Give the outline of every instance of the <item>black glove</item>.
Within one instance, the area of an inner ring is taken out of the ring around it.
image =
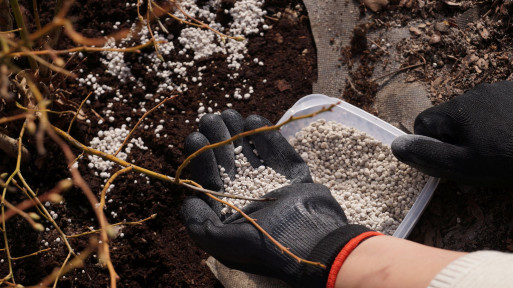
[[[277,200],[262,202],[254,202],[242,209],[250,217],[256,220],[259,225],[279,242],[295,254],[307,260],[320,262],[327,266],[326,269],[298,262],[290,256],[284,253],[250,223],[237,212],[222,222],[219,217],[206,202],[198,198],[190,198],[186,200],[182,210],[182,216],[192,239],[203,249],[230,268],[281,279],[295,287],[325,287],[332,264],[343,247],[352,239],[370,230],[360,225],[348,225],[346,216],[340,206],[332,196],[328,188],[319,184],[301,183],[286,186],[268,193],[265,197],[277,198]]]
[[[242,152],[254,168],[264,165],[268,166],[286,177],[293,183],[313,183],[312,179],[307,165],[282,135],[279,131],[270,131],[242,138],[229,145],[206,151],[191,161],[190,166],[192,174],[192,179],[200,184],[205,188],[216,191],[223,191],[223,182],[220,176],[218,165],[222,166],[227,174],[233,179],[236,173],[234,148],[242,145]],[[200,119],[199,132],[193,132],[185,140],[185,154],[191,154],[206,145],[219,142],[230,138],[235,135],[267,125],[272,125],[268,120],[260,116],[253,115],[245,119],[235,110],[230,109],[224,111],[221,115],[207,114]],[[220,216],[222,206],[219,202],[204,198]],[[259,157],[252,152],[255,147],[258,151]],[[253,142],[254,148],[249,142]]]
[[[323,263],[327,269],[301,263],[284,253],[250,223],[237,212],[225,219],[220,212],[220,205],[204,198],[192,197],[186,200],[182,209],[182,216],[191,238],[202,248],[230,268],[281,279],[294,286],[309,287],[325,287],[331,265],[343,247],[352,239],[357,238],[356,243],[368,237],[378,234],[360,225],[348,225],[344,212],[325,186],[313,183],[307,166],[301,158],[278,131],[271,131],[250,136],[264,164],[269,166],[292,181],[292,184],[273,191],[265,196],[276,200],[261,202],[253,202],[242,210],[247,214],[280,243],[302,258]],[[192,133],[186,140],[186,151],[192,153],[209,142],[218,142],[243,131],[242,126],[248,131],[271,123],[264,118],[253,115],[244,120],[235,110],[226,110],[220,116],[208,114],[200,120],[200,133]],[[212,151],[207,151],[195,159],[192,164],[193,178],[205,187],[218,191],[222,190],[223,184],[218,172],[217,163],[223,166],[229,175],[235,175],[233,146],[226,146]],[[263,164],[253,152],[248,140],[237,141],[234,146],[243,145],[243,152],[255,168]]]
[[[392,143],[392,152],[400,160],[431,176],[448,178],[472,184],[491,185],[513,183],[513,82],[505,81],[493,84],[481,84],[466,93],[440,105],[427,109],[418,115],[414,124],[414,135],[407,135],[399,137]]]

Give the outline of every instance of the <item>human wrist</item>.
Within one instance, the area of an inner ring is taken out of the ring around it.
[[[348,257],[361,243],[369,238],[376,236],[383,236],[384,234],[374,231],[367,231],[355,237],[345,244],[338,254],[334,260],[329,271],[328,278],[326,282],[326,288],[335,288],[338,274],[340,272],[341,268],[345,261]]]
[[[445,250],[427,246],[404,239],[388,236],[383,237],[373,237],[362,243],[348,256],[344,264],[339,271],[336,281],[335,288],[342,288],[362,287],[366,288],[377,287],[427,287],[430,282],[443,268],[456,259],[467,253]]]
[[[325,287],[333,265],[337,257],[343,249],[345,247],[351,243],[356,243],[352,240],[359,239],[358,243],[369,237],[383,234],[371,230],[363,225],[350,224],[338,228],[327,235],[313,248],[307,259],[322,263],[327,266],[323,270],[323,268],[310,265],[305,265],[300,273],[299,282],[303,287]],[[352,249],[358,245],[356,244]]]

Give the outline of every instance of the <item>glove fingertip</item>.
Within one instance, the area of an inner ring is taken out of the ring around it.
[[[198,132],[192,132],[186,137],[184,146],[186,155],[190,155],[204,146],[208,145],[210,144],[208,140],[202,133]]]
[[[246,131],[251,130],[252,130],[265,126],[272,126],[272,123],[267,119],[259,115],[249,115],[244,122],[244,127]]]
[[[466,148],[443,142],[436,139],[420,135],[405,135],[395,139],[391,146],[393,154],[398,160],[411,166],[431,176],[438,177],[454,178],[455,179],[463,177],[462,172],[468,165],[468,160],[472,158],[471,154]]]
[[[393,154],[396,158],[402,162],[416,162],[419,158],[423,158],[425,156],[424,145],[417,145],[422,142],[443,143],[443,142],[434,138],[429,137],[421,135],[410,135],[398,136],[391,144],[391,149]]]

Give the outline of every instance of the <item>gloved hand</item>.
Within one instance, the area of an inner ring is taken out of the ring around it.
[[[280,243],[302,258],[323,263],[328,269],[300,263],[284,253],[250,223],[237,212],[227,218],[220,213],[221,205],[210,198],[191,197],[186,200],[182,209],[182,216],[191,238],[202,248],[228,267],[252,273],[279,278],[294,286],[311,287],[325,286],[331,266],[341,249],[352,239],[356,237],[356,244],[364,238],[379,234],[359,225],[348,225],[346,216],[325,185],[313,184],[308,167],[301,158],[277,130],[253,135],[246,139],[236,141],[235,146],[243,145],[243,153],[254,167],[262,165],[267,165],[288,178],[292,184],[273,191],[265,196],[276,200],[251,203],[242,210],[252,218],[256,219],[257,223]],[[192,153],[207,144],[222,141],[245,130],[251,130],[271,123],[264,118],[254,115],[244,120],[235,110],[225,110],[221,116],[210,114],[205,115],[200,121],[200,132],[191,133],[186,140],[185,148],[188,153]],[[223,191],[223,183],[220,178],[217,164],[222,165],[232,178],[235,173],[233,144],[207,151],[191,161],[193,179],[205,187],[218,191]],[[249,140],[253,141],[260,158],[253,153]]]
[[[234,148],[242,146],[242,152],[254,168],[264,165],[270,167],[294,183],[313,183],[312,179],[307,165],[286,140],[278,131],[270,131],[242,138],[231,144],[208,150],[192,160],[189,166],[192,173],[192,179],[205,188],[216,191],[223,191],[223,182],[220,176],[218,165],[222,166],[233,181],[236,172]],[[267,125],[273,125],[266,119],[257,115],[253,115],[245,119],[235,110],[230,109],[224,111],[221,115],[207,114],[200,119],[199,132],[192,132],[185,140],[185,153],[189,155],[206,145],[219,142],[230,138],[235,135]],[[209,198],[203,198],[221,218],[225,218],[221,214],[222,204]],[[255,155],[249,141],[252,141],[260,157]]]
[[[440,105],[427,109],[418,115],[414,124],[414,135],[407,135],[399,137],[392,143],[392,152],[399,160],[408,164],[427,174],[437,177],[449,178],[472,184],[489,185],[513,183],[513,82],[505,81],[493,84],[481,84],[462,95]]]

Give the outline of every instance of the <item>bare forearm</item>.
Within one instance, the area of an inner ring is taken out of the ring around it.
[[[406,240],[388,236],[380,236],[370,238],[359,245],[348,257],[337,275],[336,288],[371,287],[427,287],[429,283],[435,276],[439,272],[452,261],[462,256],[466,253],[452,251],[435,248],[427,246]]]

